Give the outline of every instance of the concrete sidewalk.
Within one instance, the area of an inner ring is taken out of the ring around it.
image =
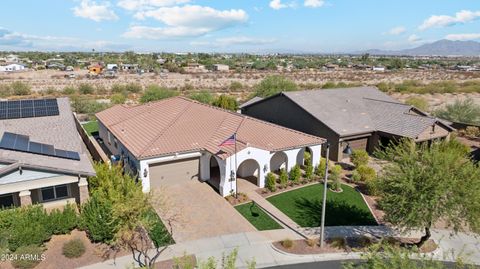
[[[247,262],[255,258],[257,268],[319,261],[357,259],[361,257],[359,253],[338,253],[307,255],[298,255],[290,254],[279,251],[272,247],[272,242],[279,241],[286,238],[297,239],[301,237],[288,229],[268,231],[244,233],[228,235],[204,239],[172,245],[161,255],[158,261],[166,260],[176,257],[181,257],[184,253],[191,254],[195,254],[199,261],[205,261],[210,257],[214,257],[219,261],[222,257],[223,253],[227,254],[237,247],[238,255],[237,264],[238,268],[245,268]],[[467,262],[471,262],[476,264],[480,264],[480,239],[473,234],[461,233],[451,238],[450,231],[440,230],[434,230],[431,237],[439,244],[439,248],[432,254],[435,259],[453,261],[459,255],[465,258]],[[130,256],[118,257],[115,262],[111,260],[96,264],[84,267],[86,269],[121,268],[132,267],[133,260]],[[355,227],[350,231],[345,227],[340,228],[336,227],[326,227],[326,234],[335,235],[342,231],[351,234],[356,234],[360,231],[372,232],[374,229],[370,227]],[[380,229],[379,232],[387,232],[387,229]]]

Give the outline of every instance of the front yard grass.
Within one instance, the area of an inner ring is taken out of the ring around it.
[[[267,200],[302,227],[317,227],[321,225],[322,200],[323,194],[323,183],[313,185],[290,191],[267,198]],[[327,196],[325,226],[344,226],[367,225],[377,225],[377,224],[368,207],[359,193],[351,187],[346,185],[342,185],[343,192],[339,193],[328,191]]]
[[[99,129],[97,121],[91,121],[89,122],[84,124],[81,126],[85,129],[89,136],[94,136],[92,135],[98,134]]]
[[[260,231],[267,230],[281,229],[282,227],[274,220],[268,215],[260,208],[256,205],[252,205],[251,201],[250,203],[240,205],[235,207],[237,211],[249,221],[256,229]]]

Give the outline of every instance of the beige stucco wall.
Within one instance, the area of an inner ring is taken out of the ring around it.
[[[418,142],[420,142],[433,139],[446,137],[449,136],[450,132],[444,127],[438,124],[435,124],[435,128],[429,128],[422,133],[417,137],[415,141]]]

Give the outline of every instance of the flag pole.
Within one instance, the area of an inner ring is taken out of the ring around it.
[[[235,198],[238,198],[238,185],[237,168],[238,170],[237,163],[237,133],[234,133],[234,137],[235,153],[235,173],[234,171],[235,179],[235,183],[236,187],[235,194]]]

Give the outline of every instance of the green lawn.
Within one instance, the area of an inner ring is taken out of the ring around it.
[[[321,223],[322,200],[323,194],[323,184],[317,184],[290,191],[267,198],[267,200],[288,216],[299,225],[303,227],[318,227]],[[327,192],[327,198],[325,226],[368,225],[376,225],[376,222],[360,194],[351,187],[342,184],[343,193],[334,193],[330,191]]]
[[[98,134],[99,127],[98,126],[98,122],[96,121],[91,121],[82,125],[83,127],[89,135],[89,136],[93,136],[94,134]]]
[[[249,203],[241,205],[235,207],[239,213],[243,215],[256,229],[261,231],[264,230],[268,230],[281,229],[282,227],[274,220],[269,216],[261,209],[255,205],[252,206],[252,203]]]

